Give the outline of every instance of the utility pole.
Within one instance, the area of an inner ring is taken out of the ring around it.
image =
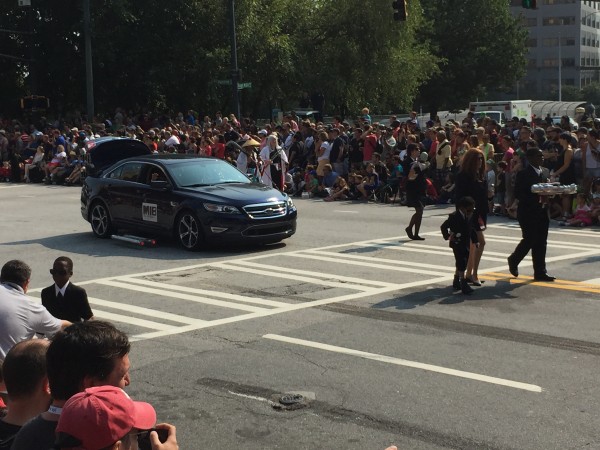
[[[233,108],[237,119],[241,120],[239,94],[238,85],[240,76],[239,71],[237,57],[236,27],[235,20],[235,0],[230,0],[229,8],[230,16],[230,27],[231,49],[231,82],[233,98]]]
[[[93,123],[95,113],[94,108],[93,76],[92,59],[91,28],[90,0],[83,0],[84,28],[85,55],[86,75],[86,102],[87,106],[86,108],[89,123]]]

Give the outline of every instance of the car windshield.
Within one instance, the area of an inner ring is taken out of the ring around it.
[[[250,183],[249,179],[234,167],[224,161],[212,159],[186,159],[177,164],[169,165],[169,172],[179,187],[197,187],[228,183]]]

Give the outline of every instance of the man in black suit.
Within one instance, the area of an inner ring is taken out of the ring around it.
[[[86,291],[83,288],[76,286],[69,281],[73,273],[73,263],[71,259],[65,256],[61,256],[55,260],[53,267],[50,271],[53,277],[55,284],[42,290],[41,295],[42,303],[53,316],[60,319],[67,320],[74,323],[93,319],[93,314],[89,305]]]
[[[543,155],[541,150],[535,146],[526,150],[527,166],[516,175],[515,192],[515,197],[518,201],[517,217],[522,231],[522,239],[514,251],[508,258],[509,271],[513,276],[518,277],[518,265],[531,249],[534,271],[534,281],[552,282],[556,279],[546,273],[546,261],[545,261],[549,221],[547,206],[547,198],[531,192],[531,187],[535,184],[542,183],[547,181],[542,174]]]

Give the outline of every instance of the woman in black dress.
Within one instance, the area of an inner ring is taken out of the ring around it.
[[[420,149],[417,144],[412,143],[407,146],[407,155],[404,162],[404,173],[407,173],[406,192],[407,201],[406,206],[415,208],[415,212],[411,218],[409,225],[405,230],[408,236],[412,240],[425,240],[419,234],[424,208],[423,199],[425,196],[426,190],[425,171],[429,165],[425,162],[420,161]]]
[[[471,244],[468,263],[465,275],[465,279],[472,284],[476,286],[482,286],[478,278],[478,268],[485,244],[485,240],[483,232],[487,225],[488,204],[487,195],[487,184],[485,176],[485,160],[483,152],[476,148],[472,148],[465,153],[459,172],[455,180],[455,193],[457,202],[461,197],[470,196],[475,200],[475,210],[472,216],[473,226],[477,234],[479,246]]]
[[[559,135],[559,151],[556,162],[556,170],[550,174],[553,181],[559,181],[561,185],[570,185],[576,183],[575,169],[573,163],[573,157],[574,151],[571,145],[571,134],[567,132],[564,132]],[[573,195],[564,194],[561,199],[562,203],[563,219],[570,218],[572,210]]]

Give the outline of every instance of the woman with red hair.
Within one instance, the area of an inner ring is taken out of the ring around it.
[[[473,226],[477,234],[479,246],[471,245],[467,267],[465,274],[465,279],[470,283],[476,286],[482,286],[478,278],[478,268],[485,244],[485,241],[483,232],[486,228],[487,223],[488,205],[487,194],[488,190],[485,175],[485,158],[483,152],[476,148],[472,148],[465,153],[458,173],[455,180],[455,194],[457,200],[466,196],[472,197],[475,201],[475,210],[472,216]]]

